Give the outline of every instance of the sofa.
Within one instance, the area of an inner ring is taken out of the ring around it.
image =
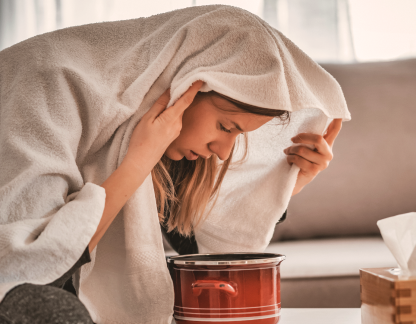
[[[380,219],[416,210],[416,59],[395,60],[397,61],[342,64],[320,64],[341,84],[353,120],[345,122],[333,148],[334,158],[327,169],[322,172],[298,194],[292,197],[288,207],[287,219],[276,226],[273,238],[265,251],[287,255],[281,266],[281,289],[282,307],[291,308],[329,308],[360,307],[360,289],[359,268],[396,267],[397,263],[383,242],[376,223]],[[165,241],[166,255],[175,254]]]

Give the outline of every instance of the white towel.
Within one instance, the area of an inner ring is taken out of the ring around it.
[[[283,149],[291,145],[290,138],[300,132],[313,132],[321,135],[333,117],[349,121],[350,117],[340,86],[333,78],[282,34],[255,15],[236,7],[221,5],[210,5],[181,9],[145,18],[72,27],[34,37],[0,52],[0,299],[13,287],[22,283],[46,284],[60,277],[79,259],[97,228],[105,203],[105,192],[101,185],[120,164],[126,154],[131,134],[141,117],[167,88],[171,87],[170,107],[197,79],[205,82],[201,91],[214,90],[241,101],[261,107],[293,111],[290,126],[283,128],[272,121],[250,134],[250,152],[248,162],[226,174],[216,206],[195,236],[201,252],[238,251],[263,251],[270,240],[276,223],[288,205],[299,169],[288,165]],[[169,323],[172,317],[174,297],[172,284],[165,261],[152,181],[150,175],[128,201],[91,254],[92,262],[85,265],[76,274],[75,283],[80,298],[96,323]]]

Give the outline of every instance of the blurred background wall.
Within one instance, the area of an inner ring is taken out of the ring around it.
[[[65,27],[105,21],[111,21],[143,17],[191,6],[199,6],[213,4],[225,4],[243,8],[259,16],[281,31],[317,62],[358,62],[403,59],[416,56],[416,0],[410,0],[151,0],[0,0],[0,50],[33,36]]]

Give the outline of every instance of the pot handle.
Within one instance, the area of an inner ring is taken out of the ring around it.
[[[202,293],[202,289],[215,289],[220,290],[225,292],[232,297],[235,297],[237,294],[236,284],[224,281],[214,280],[198,280],[192,284],[192,288],[194,296],[198,296]]]

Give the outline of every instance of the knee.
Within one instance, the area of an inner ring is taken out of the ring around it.
[[[86,308],[78,298],[72,294],[60,288],[50,286],[27,284],[23,284],[10,291],[5,297],[0,305],[0,309],[7,314],[9,318],[15,319],[20,323],[57,323],[64,324],[68,323],[93,324],[92,320]]]

